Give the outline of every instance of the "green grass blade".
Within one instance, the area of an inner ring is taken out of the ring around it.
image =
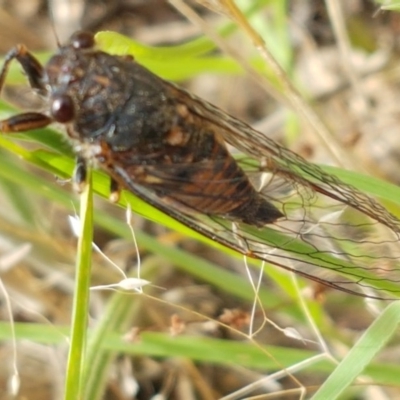
[[[120,292],[115,292],[108,302],[101,319],[89,337],[85,364],[84,379],[86,385],[84,398],[89,400],[102,399],[107,381],[107,375],[110,365],[114,361],[115,355],[120,352],[110,351],[105,344],[109,339],[109,335],[116,332],[126,332],[132,320],[135,320],[138,314],[141,310],[142,301],[140,295],[136,294],[133,297],[130,293]],[[159,257],[148,257],[141,266],[141,278],[151,281],[156,278],[160,264],[164,261]]]
[[[338,398],[360,375],[371,361],[381,350],[399,329],[400,321],[400,302],[394,302],[387,307],[382,313],[370,326],[337,367],[312,398],[312,400],[324,400],[328,399],[333,400]]]
[[[84,387],[86,383],[83,379],[83,370],[85,361],[86,341],[86,337],[89,313],[89,306],[91,267],[93,227],[93,199],[91,179],[91,174],[88,170],[88,182],[81,196],[81,211],[80,216],[81,230],[78,241],[78,248],[76,266],[76,274],[74,298],[72,315],[71,339],[67,367],[67,371],[65,389],[65,400],[75,400],[83,397],[82,395]]]

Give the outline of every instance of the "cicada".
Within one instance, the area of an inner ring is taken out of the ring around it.
[[[7,54],[0,75],[0,90],[4,85],[10,62],[15,59],[20,63],[33,89],[44,98],[47,109],[43,112],[22,113],[0,122],[0,130],[5,133],[26,131],[56,123],[63,124],[77,155],[75,181],[80,185],[84,180],[88,163],[96,165],[109,175],[112,194],[124,189],[196,231],[251,258],[268,262],[331,287],[360,295],[380,298],[396,296],[400,277],[400,221],[376,201],[268,138],[248,125],[214,106],[152,73],[129,56],[116,56],[96,49],[95,37],[89,32],[76,32],[65,46],[60,47],[43,67],[23,45],[15,47]]]

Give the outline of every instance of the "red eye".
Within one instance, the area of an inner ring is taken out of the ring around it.
[[[70,96],[66,95],[60,95],[52,99],[51,108],[51,114],[55,121],[62,123],[66,123],[71,121],[74,117],[75,111],[73,102]]]
[[[91,32],[85,31],[79,31],[77,32],[76,32],[71,36],[70,43],[75,49],[86,49],[94,47],[95,43],[94,36]]]

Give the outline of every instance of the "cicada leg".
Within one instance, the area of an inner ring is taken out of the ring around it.
[[[46,88],[43,82],[44,69],[37,59],[30,53],[24,45],[17,45],[6,54],[4,64],[0,71],[0,93],[4,86],[11,62],[16,59],[23,69],[29,81],[31,87],[43,95],[47,92]],[[0,130],[4,133],[22,132],[44,127],[50,124],[53,120],[48,116],[42,113],[28,112],[16,115],[0,122]]]

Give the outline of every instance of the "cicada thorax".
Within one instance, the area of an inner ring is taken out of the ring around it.
[[[283,214],[257,192],[211,125],[191,112],[186,106],[171,95],[165,82],[128,57],[116,57],[94,49],[79,51],[66,47],[50,60],[46,67],[47,78],[51,89],[52,105],[57,104],[57,98],[67,102],[73,102],[73,116],[68,127],[69,134],[80,142],[80,148],[96,147],[95,151],[85,152],[97,156],[98,163],[124,188],[132,184],[141,185],[162,199],[173,202],[195,212],[228,218],[234,221],[260,226],[273,222]],[[124,171],[122,180],[121,174],[112,173],[116,170]]]

